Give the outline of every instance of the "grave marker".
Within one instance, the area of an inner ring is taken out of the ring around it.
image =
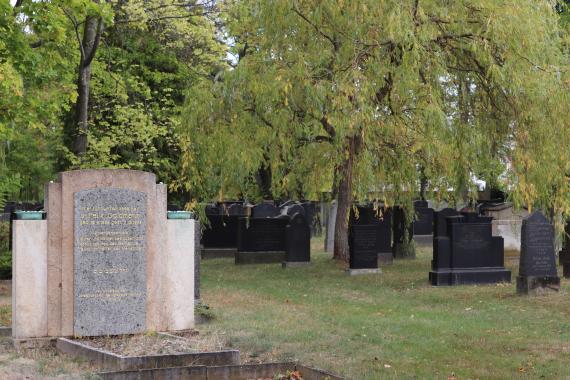
[[[557,274],[554,246],[554,228],[542,213],[538,211],[523,220],[521,232],[521,253],[519,267],[519,274],[517,278],[517,293],[522,294],[526,294],[531,293],[540,294],[550,290],[554,291],[558,291],[560,287],[560,279]]]

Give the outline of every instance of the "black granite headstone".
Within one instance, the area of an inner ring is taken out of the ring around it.
[[[434,241],[434,248],[432,264],[432,270],[429,274],[429,278],[432,285],[451,285],[508,282],[511,280],[511,271],[504,268],[504,257],[503,238],[492,236],[492,217],[481,217],[474,213],[463,213],[459,216],[446,218],[447,224],[447,235],[437,237]]]
[[[376,226],[372,225],[362,225],[354,224],[350,227],[349,238],[349,247],[350,257],[349,261],[350,269],[378,269],[378,243],[377,234],[378,230]]]
[[[252,218],[271,218],[276,216],[279,215],[279,208],[270,203],[264,203],[266,202],[259,204],[254,206],[252,210]]]
[[[521,253],[519,267],[519,275],[517,278],[517,293],[522,294],[527,294],[530,292],[537,293],[550,290],[558,291],[560,287],[560,279],[557,274],[554,245],[554,228],[542,213],[538,211],[532,214],[523,220],[521,232]]]
[[[435,238],[439,236],[447,236],[447,225],[446,218],[452,216],[458,216],[459,212],[454,209],[450,208],[445,208],[441,210],[434,213],[434,226],[433,233]]]
[[[433,232],[433,221],[434,217],[433,213],[433,209],[428,207],[427,201],[414,201],[414,213],[415,211],[413,226],[413,232],[414,236],[419,235],[431,235]]]
[[[372,225],[376,227],[377,231],[377,239],[376,246],[378,250],[378,260],[384,264],[390,264],[393,260],[391,240],[392,236],[391,222],[392,218],[392,212],[391,208],[386,209],[382,207],[376,210],[371,205],[365,206],[360,205],[356,207],[358,214],[358,218],[353,208],[351,209],[350,220],[350,225]]]
[[[306,222],[305,217],[300,213],[295,213],[291,219],[289,224],[286,228],[286,261],[289,263],[305,263],[310,262],[310,229]]]
[[[296,214],[299,213],[305,216],[305,209],[299,204],[289,204],[289,205],[282,208],[282,214],[285,214],[290,216],[291,217]]]
[[[260,218],[239,218],[238,225],[237,252],[235,258],[236,264],[273,263],[286,261],[286,240],[285,227],[289,224],[290,218],[286,215],[280,215],[272,218],[268,217]]]

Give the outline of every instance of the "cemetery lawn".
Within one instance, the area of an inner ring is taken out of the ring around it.
[[[416,260],[399,260],[384,268],[382,274],[349,277],[322,250],[322,239],[312,242],[312,266],[283,270],[278,264],[234,266],[233,259],[217,259],[202,261],[202,300],[211,307],[210,311],[215,317],[212,322],[196,326],[202,333],[225,337],[230,346],[240,349],[243,362],[293,360],[341,374],[355,380],[376,379],[570,379],[570,280],[561,279],[561,292],[544,297],[521,297],[516,295],[516,274],[518,263],[508,265],[513,271],[512,284],[447,287],[431,287],[427,281],[431,257],[431,248],[419,248]]]

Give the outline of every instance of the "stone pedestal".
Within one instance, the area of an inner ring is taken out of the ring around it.
[[[13,268],[12,291],[12,337],[17,339],[45,337],[48,331],[47,318],[47,226],[46,220],[15,220],[13,227]]]

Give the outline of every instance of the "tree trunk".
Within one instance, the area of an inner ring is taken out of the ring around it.
[[[354,165],[354,161],[358,153],[360,144],[360,137],[355,136],[348,138],[348,156],[342,163],[338,174],[340,178],[337,197],[337,212],[335,225],[334,248],[333,258],[340,261],[349,262],[348,228],[348,215],[352,202],[352,178]]]
[[[269,166],[264,165],[259,168],[256,177],[256,181],[261,194],[264,200],[269,200],[273,199],[271,188],[272,182],[272,172]]]
[[[84,154],[87,150],[88,142],[87,137],[88,129],[90,84],[91,72],[91,64],[97,49],[102,31],[102,19],[90,16],[85,20],[82,40],[79,40],[81,53],[81,57],[78,69],[78,76],[77,85],[78,95],[75,113],[75,119],[76,131],[73,146],[74,153],[78,155]]]
[[[85,67],[81,64],[80,64],[77,84],[78,94],[75,120],[77,127],[73,150],[75,154],[80,155],[87,151],[88,114],[90,83],[91,70],[90,65]]]

